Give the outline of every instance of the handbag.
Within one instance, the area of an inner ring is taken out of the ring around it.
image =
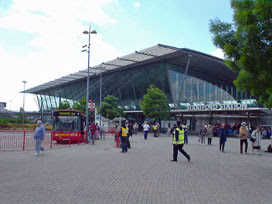
[[[250,140],[250,141],[254,143],[256,140],[256,139],[251,137]]]

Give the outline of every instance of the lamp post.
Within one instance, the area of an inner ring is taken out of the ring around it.
[[[100,71],[100,126],[102,126],[102,68]]]
[[[24,131],[24,119],[25,105],[25,84],[28,82],[24,80],[25,81],[22,81],[24,85],[24,89],[23,98],[23,106],[22,119],[22,125]]]
[[[89,93],[89,78],[90,62],[90,38],[91,34],[97,34],[97,32],[95,30],[91,31],[91,26],[89,26],[89,31],[84,31],[83,34],[88,34],[88,45],[89,46],[85,45],[81,48],[83,48],[87,47],[89,49],[87,50],[82,50],[82,52],[88,52],[88,69],[87,82],[86,99],[86,129],[87,133],[86,138],[86,143],[88,143],[88,128],[89,124],[88,109]]]

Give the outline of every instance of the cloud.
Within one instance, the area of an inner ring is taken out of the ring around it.
[[[27,80],[26,89],[83,69],[87,68],[87,55],[81,52],[82,45],[87,44],[88,36],[83,34],[82,31],[88,29],[88,24],[103,26],[109,24],[113,24],[117,21],[104,12],[103,8],[112,4],[115,0],[52,0],[28,0],[24,1],[18,0],[14,0],[8,15],[0,17],[0,28],[7,29],[18,30],[27,33],[35,33],[37,37],[34,38],[28,43],[31,48],[37,48],[23,56],[13,52],[8,52],[0,43],[0,56],[1,78],[0,82],[1,92],[0,101],[7,102],[8,109],[18,110],[22,105],[22,94],[17,93],[23,90],[23,80]],[[91,66],[115,58],[120,55],[119,51],[103,40],[103,35],[98,31],[98,35],[92,35],[91,42]],[[26,94],[26,110],[32,110],[37,109],[36,103],[33,99],[33,95]]]
[[[210,54],[219,58],[224,59],[225,57],[224,58],[224,53],[222,49],[219,48],[217,49],[211,53]]]
[[[138,2],[136,2],[132,5],[135,7],[140,7],[140,3]]]

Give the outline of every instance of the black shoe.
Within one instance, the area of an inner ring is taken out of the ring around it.
[[[187,160],[188,158],[188,162],[190,162],[190,157],[189,154]]]
[[[121,151],[121,153],[126,153],[123,151]]]
[[[177,160],[170,160],[173,162],[177,162]]]

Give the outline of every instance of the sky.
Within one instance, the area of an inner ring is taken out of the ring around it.
[[[226,22],[232,22],[233,11],[230,6],[230,0],[113,0],[0,0],[0,102],[6,102],[8,110],[19,110],[23,105],[23,95],[24,85],[22,81],[27,81],[24,88],[28,89],[41,84],[87,68],[87,53],[81,53],[82,46],[88,43],[88,36],[82,33],[90,24],[92,29],[97,31],[96,35],[91,36],[91,53],[90,65],[93,66],[158,44],[163,44],[181,48],[188,48],[223,58],[223,52],[212,44],[212,36],[209,31],[209,20],[217,18]],[[25,94],[25,111],[38,110],[35,95]]]

